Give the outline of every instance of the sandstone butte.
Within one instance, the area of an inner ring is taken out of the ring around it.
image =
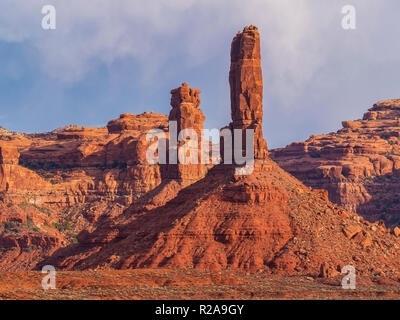
[[[270,155],[280,166],[308,186],[327,190],[331,201],[350,211],[356,212],[370,221],[382,221],[389,227],[395,227],[400,225],[400,199],[398,198],[400,182],[400,100],[388,100],[378,102],[365,113],[362,120],[342,122],[343,128],[337,132],[321,135],[314,135],[304,142],[295,142],[282,149],[273,150]],[[397,227],[395,233],[400,231]]]
[[[354,265],[359,275],[370,276],[376,275],[398,279],[400,267],[399,238],[380,222],[372,223],[353,212],[329,201],[327,191],[312,189],[282,169],[269,157],[266,143],[262,134],[262,77],[259,33],[255,26],[248,26],[234,37],[231,49],[231,67],[229,77],[231,92],[231,110],[232,122],[226,127],[243,130],[250,128],[255,129],[255,170],[248,176],[235,175],[235,165],[151,165],[146,162],[145,154],[150,142],[145,139],[145,130],[157,128],[168,132],[168,120],[175,120],[180,128],[202,129],[205,118],[200,108],[200,91],[189,87],[187,82],[172,91],[170,116],[148,113],[138,115],[122,114],[119,119],[110,121],[106,128],[87,128],[68,126],[51,132],[38,134],[24,134],[2,131],[0,151],[1,230],[0,241],[0,271],[39,269],[47,263],[65,270],[86,270],[152,268],[197,269],[203,271],[240,270],[263,272],[279,275],[305,275],[329,277],[338,276],[343,265]],[[364,138],[366,151],[380,153],[386,145],[381,138]],[[369,168],[385,171],[386,157],[376,155]],[[375,130],[367,125],[383,121],[389,125],[395,120],[367,120],[359,123],[358,130]],[[377,106],[375,112],[377,118],[389,116],[385,108]],[[349,124],[346,130],[356,138],[355,125]],[[352,172],[350,164],[343,172]],[[315,157],[309,157],[311,166],[314,162]],[[310,176],[318,174],[310,168]],[[275,159],[279,151],[271,153]]]

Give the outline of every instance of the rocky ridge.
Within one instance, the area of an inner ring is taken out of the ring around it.
[[[365,113],[362,120],[350,121],[342,121],[343,128],[335,133],[320,135],[314,135],[304,142],[295,142],[284,148],[272,150],[271,157],[285,170],[291,173],[305,184],[314,188],[326,189],[329,194],[329,199],[347,209],[358,213],[371,221],[383,220],[390,227],[394,227],[400,224],[400,203],[398,196],[400,178],[400,100],[388,100],[378,102]]]

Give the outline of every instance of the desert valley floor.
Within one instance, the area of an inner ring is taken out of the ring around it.
[[[380,277],[358,279],[356,290],[344,290],[341,286],[341,277],[329,279],[295,276],[280,276],[263,273],[253,274],[224,271],[211,273],[192,270],[151,269],[136,269],[138,270],[86,271],[81,272],[69,271],[57,273],[57,289],[43,290],[41,284],[43,276],[40,272],[16,272],[0,273],[0,299],[52,299],[68,300],[75,299],[128,300],[133,299],[137,300],[168,299],[176,300],[185,299],[211,299],[215,300],[224,299],[244,299],[261,300],[277,299],[281,300],[294,299],[400,299],[400,282]]]

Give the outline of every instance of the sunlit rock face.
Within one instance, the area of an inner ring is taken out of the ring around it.
[[[229,126],[233,129],[254,129],[254,155],[256,159],[262,159],[268,157],[268,151],[266,142],[263,137],[262,129],[263,111],[263,88],[260,47],[260,36],[257,27],[253,26],[249,26],[244,28],[243,32],[239,32],[233,39],[231,47],[231,65],[229,75],[229,79],[231,94],[231,112],[232,122]],[[245,143],[243,143],[243,150],[245,150]]]

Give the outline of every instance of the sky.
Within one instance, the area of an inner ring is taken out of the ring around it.
[[[229,83],[228,83],[230,44],[237,31],[250,24],[258,26],[261,37],[261,48],[264,88],[264,113],[263,132],[270,148],[283,147],[291,142],[306,140],[310,135],[333,132],[341,128],[341,121],[358,119],[376,102],[384,99],[399,98],[400,58],[400,22],[398,15],[400,4],[399,0],[245,0],[147,0],[68,0],[0,0],[0,125],[12,131],[27,132],[49,131],[68,124],[84,126],[105,126],[107,122],[126,112],[138,114],[147,111],[169,114],[170,90],[187,81],[191,87],[201,89],[202,109],[206,117],[205,128],[221,128],[230,121]],[[44,16],[41,12],[43,5],[53,5],[56,9],[56,30],[44,30],[41,24]],[[342,29],[342,8],[346,5],[353,5],[356,10],[356,30]]]

